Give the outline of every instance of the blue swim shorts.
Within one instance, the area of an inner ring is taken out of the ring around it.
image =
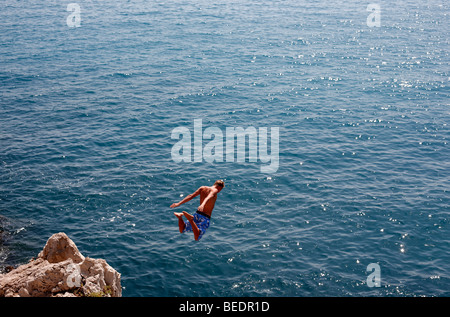
[[[210,224],[210,217],[207,215],[198,211],[194,214],[193,219],[194,222],[197,226],[199,230],[199,235],[198,240],[202,239],[201,238],[208,228]],[[184,228],[183,232],[189,231],[192,231],[192,227],[189,221],[187,219],[185,222],[185,230]]]

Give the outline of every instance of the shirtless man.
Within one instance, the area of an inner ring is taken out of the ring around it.
[[[225,183],[221,180],[217,180],[212,187],[202,186],[193,193],[185,197],[184,199],[177,203],[174,203],[169,207],[174,208],[180,206],[180,205],[189,201],[200,194],[200,204],[195,215],[191,215],[185,211],[178,213],[174,212],[174,214],[178,219],[179,231],[182,233],[188,231],[193,231],[195,240],[198,241],[204,234],[210,223],[210,218],[217,198],[217,194],[223,189]],[[183,214],[187,219],[186,223],[182,218]]]

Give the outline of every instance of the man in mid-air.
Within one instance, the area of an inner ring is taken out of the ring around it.
[[[200,205],[197,210],[195,215],[191,215],[185,211],[178,213],[174,212],[174,214],[178,219],[179,230],[181,234],[187,231],[193,231],[194,237],[196,241],[200,240],[209,226],[212,212],[217,198],[217,194],[223,189],[225,183],[221,180],[217,180],[211,187],[205,186],[201,186],[193,193],[185,197],[184,199],[177,203],[174,203],[169,207],[174,208],[180,206],[180,205],[189,201],[200,194]],[[183,214],[187,218],[187,222],[182,219]]]

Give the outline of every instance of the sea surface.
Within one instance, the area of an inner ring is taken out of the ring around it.
[[[122,275],[123,297],[232,296],[450,296],[450,204],[449,1],[386,1],[226,0],[110,1],[2,0],[0,10],[0,268],[22,264],[38,254],[52,233],[65,232],[85,256],[104,259]],[[173,129],[186,127],[193,133],[195,119],[202,119],[203,129],[214,127],[225,132],[227,127],[279,128],[279,167],[273,173],[261,173],[262,161],[175,162],[170,151],[178,140],[171,137]],[[225,180],[225,188],[219,193],[209,228],[200,241],[194,241],[192,233],[180,234],[173,211],[194,213],[199,204],[197,198],[175,209],[169,208],[202,185],[212,185],[217,178]],[[370,3],[378,5],[377,27],[367,21]],[[79,16],[69,20],[68,3],[78,3]],[[370,282],[373,276],[379,276],[379,285]],[[378,263],[379,270],[367,269]]]

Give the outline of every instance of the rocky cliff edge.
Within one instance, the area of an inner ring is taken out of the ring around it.
[[[80,296],[121,297],[122,291],[120,280],[120,274],[114,269],[103,259],[93,259],[82,255],[73,241],[64,233],[58,233],[51,236],[48,240],[44,248],[38,255],[36,259],[32,259],[29,263],[20,266],[5,274],[0,274],[0,297],[75,297]]]

